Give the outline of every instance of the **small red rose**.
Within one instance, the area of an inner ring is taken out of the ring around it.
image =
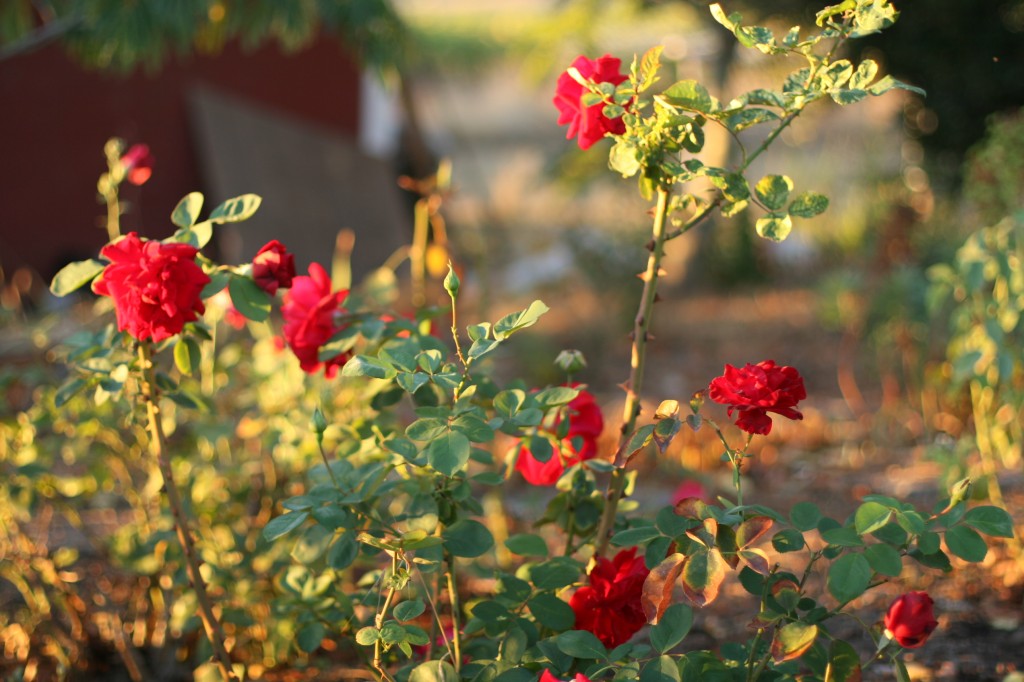
[[[904,594],[894,601],[885,614],[884,623],[887,633],[900,645],[906,648],[916,648],[922,646],[938,625],[933,612],[933,601],[927,593],[922,591],[915,591]]]
[[[135,144],[127,150],[120,160],[128,182],[135,185],[142,185],[152,176],[153,158],[147,144]]]
[[[119,328],[139,340],[151,339],[158,342],[179,333],[186,323],[194,320],[206,310],[199,294],[210,280],[195,260],[197,249],[187,244],[143,241],[133,232],[101,249],[100,256],[111,261],[92,285],[93,292],[113,298]]]
[[[296,274],[294,255],[288,252],[285,246],[277,240],[271,240],[259,250],[252,262],[252,278],[258,286],[272,296],[276,294],[278,288],[287,289],[292,286],[292,282]]]
[[[729,406],[728,413],[730,417],[737,411],[736,425],[742,430],[752,434],[767,435],[771,431],[772,421],[767,413],[772,412],[799,421],[804,415],[794,407],[807,396],[803,380],[796,368],[785,366],[777,366],[771,359],[754,364],[748,364],[739,369],[727,364],[723,375],[710,382],[708,396],[715,402]]]
[[[538,682],[563,682],[560,678],[556,677],[550,670],[545,669],[539,678]],[[581,673],[577,673],[571,682],[591,682],[589,678]]]
[[[520,447],[515,467],[529,483],[539,486],[553,486],[567,468],[581,461],[592,459],[597,453],[597,440],[603,430],[603,416],[594,396],[585,390],[580,390],[579,394],[567,406],[567,417],[569,421],[569,428],[566,438],[557,443],[551,457],[544,463],[535,458],[528,448],[526,440]],[[556,429],[561,420],[561,416],[551,428]]]
[[[607,648],[613,648],[627,642],[646,622],[641,601],[644,584],[649,574],[643,556],[636,556],[636,548],[620,551],[612,560],[600,556],[589,576],[589,584],[578,589],[569,600],[576,616],[575,629],[591,631]]]
[[[625,124],[621,117],[609,118],[603,114],[604,103],[598,103],[588,106],[583,106],[582,97],[590,91],[574,79],[568,72],[563,72],[557,81],[556,92],[553,102],[560,112],[558,125],[569,124],[566,140],[578,135],[579,148],[585,150],[604,137],[606,133],[621,134],[625,132]],[[617,85],[625,81],[627,77],[619,72],[621,60],[608,55],[593,60],[581,55],[572,64],[583,78],[596,83],[608,82]]]
[[[293,279],[291,289],[285,294],[282,310],[284,320],[283,333],[287,344],[299,360],[301,368],[308,373],[314,373],[323,367],[328,378],[335,376],[338,368],[348,360],[349,354],[342,354],[322,363],[319,358],[319,350],[332,336],[344,327],[336,321],[336,315],[345,312],[341,305],[347,297],[348,290],[332,292],[330,277],[320,264],[314,263],[309,266],[309,276],[297,276]]]

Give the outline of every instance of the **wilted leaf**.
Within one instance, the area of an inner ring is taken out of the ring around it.
[[[793,622],[785,625],[777,630],[771,645],[771,653],[774,660],[778,663],[797,658],[805,653],[813,644],[817,636],[818,631],[816,625],[799,622]]]
[[[718,549],[710,549],[706,551],[699,551],[688,559],[685,564],[682,577],[683,590],[688,600],[696,606],[701,607],[709,604],[717,598],[720,587],[725,578],[726,572],[726,564]]]
[[[675,584],[682,572],[687,561],[687,557],[680,553],[675,553],[664,560],[650,572],[644,583],[641,601],[647,621],[652,624],[657,624],[667,609],[672,603],[672,597]]]

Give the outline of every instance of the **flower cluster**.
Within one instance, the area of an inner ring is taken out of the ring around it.
[[[767,412],[777,413],[790,419],[799,420],[803,418],[802,413],[795,409],[799,401],[807,397],[803,379],[795,368],[787,366],[778,366],[770,359],[755,364],[747,364],[741,369],[726,364],[723,376],[716,378],[710,383],[708,395],[714,402],[729,406],[728,413],[730,417],[737,411],[736,425],[747,433],[765,435],[770,433],[773,423]]]
[[[555,451],[547,461],[542,462],[529,450],[528,441],[521,442],[515,467],[529,483],[539,486],[554,485],[567,468],[581,461],[592,459],[597,453],[597,440],[603,430],[604,424],[600,408],[592,394],[584,390],[580,390],[578,395],[567,405],[566,414],[569,424],[567,437],[556,443]],[[562,419],[561,415],[552,426],[552,431],[556,430]],[[543,434],[554,438],[554,433]]]
[[[649,574],[643,556],[636,556],[636,548],[620,551],[612,560],[599,556],[589,575],[589,584],[578,589],[570,599],[570,605],[575,613],[577,629],[591,631],[607,648],[613,648],[628,641],[647,622],[641,601],[644,583]]]

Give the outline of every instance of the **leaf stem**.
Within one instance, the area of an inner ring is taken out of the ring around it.
[[[143,374],[142,389],[142,398],[146,405],[147,415],[147,429],[150,435],[149,450],[157,460],[164,482],[164,487],[186,563],[186,571],[196,593],[200,616],[207,636],[213,648],[217,666],[224,680],[235,682],[239,679],[234,672],[231,659],[226,647],[224,632],[215,614],[201,570],[202,563],[193,543],[189,522],[180,493],[175,483],[169,457],[164,447],[166,439],[161,422],[151,345],[145,342],[139,344],[139,353],[140,368]]]
[[[454,558],[451,552],[445,551],[447,569],[446,573],[447,587],[450,597],[450,603],[453,633],[452,637],[453,647],[453,659],[452,663],[457,675],[460,670],[462,658],[461,653],[461,643],[459,609],[460,609],[458,594],[456,587],[455,567]]]

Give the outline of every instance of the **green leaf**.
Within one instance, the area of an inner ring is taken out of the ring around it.
[[[83,261],[73,262],[63,267],[53,278],[50,285],[50,290],[56,297],[63,297],[89,283],[106,268],[104,263],[95,259],[90,259]]]
[[[886,525],[889,521],[892,515],[892,510],[877,502],[869,501],[860,505],[855,514],[854,522],[857,533],[861,535],[869,534]]]
[[[535,324],[544,313],[548,312],[549,308],[541,301],[535,300],[524,310],[507,315],[494,324],[493,333],[496,340],[503,340],[516,332]]]
[[[556,557],[530,567],[530,581],[540,590],[556,590],[572,584],[578,580],[582,571],[582,567],[578,562],[566,557]]]
[[[536,402],[545,409],[549,408],[558,407],[569,403],[579,395],[579,389],[562,386],[550,387],[540,391],[533,396]]]
[[[326,628],[321,622],[310,622],[301,627],[296,635],[296,641],[300,649],[305,652],[310,653],[319,648],[321,642],[326,634]]]
[[[396,605],[393,612],[396,619],[400,621],[407,621],[415,618],[422,614],[425,610],[425,603],[419,599],[411,599],[413,600],[404,601]]]
[[[805,531],[816,529],[822,517],[821,511],[816,504],[812,502],[805,501],[799,502],[792,507],[789,517],[791,522],[795,528],[801,531]]]
[[[735,132],[738,132],[762,123],[779,120],[779,116],[770,110],[758,108],[751,108],[747,109],[743,109],[729,116],[725,122],[726,126]]]
[[[614,534],[610,539],[610,543],[616,546],[627,547],[640,545],[660,536],[660,531],[654,526],[640,526],[633,528],[625,529]]]
[[[419,665],[412,670],[409,675],[408,682],[455,682],[460,679],[453,666],[447,661],[434,660],[425,662]]]
[[[679,668],[674,659],[668,655],[663,655],[648,662],[642,670],[639,678],[639,682],[680,682],[681,678]]]
[[[378,379],[391,379],[397,376],[397,371],[393,367],[377,358],[365,355],[357,355],[346,362],[342,369],[342,376],[365,376]]]
[[[472,558],[480,556],[488,551],[494,544],[494,540],[490,531],[480,522],[470,519],[462,519],[442,530],[442,536],[446,549],[455,556],[459,557]]]
[[[864,545],[864,541],[856,530],[847,526],[843,526],[829,529],[821,532],[821,536],[828,544],[843,547],[859,547]]]
[[[837,89],[829,92],[829,94],[836,103],[844,106],[856,103],[862,100],[868,95],[868,91],[859,89]]]
[[[203,289],[200,294],[200,298],[205,299],[212,297],[228,286],[230,279],[234,276],[229,272],[222,269],[218,269],[209,274],[211,280]]]
[[[956,556],[969,562],[980,562],[986,557],[988,548],[985,540],[973,529],[965,525],[960,525],[947,530],[945,534],[945,542],[950,552]]]
[[[861,668],[859,654],[850,644],[842,640],[833,640],[829,648],[828,661],[824,682],[861,682]]]
[[[201,192],[191,192],[180,200],[171,214],[171,222],[182,229],[189,229],[197,220],[205,198]]]
[[[887,75],[871,86],[867,88],[867,92],[876,96],[881,95],[892,89],[901,89],[916,93],[922,96],[926,96],[926,92],[922,89],[899,81]]]
[[[259,322],[267,320],[271,309],[271,297],[250,278],[235,275],[230,278],[228,288],[233,304],[239,313],[248,319]]]
[[[772,544],[775,550],[781,553],[786,553],[801,550],[805,545],[805,541],[802,533],[795,529],[785,529],[775,534],[772,539]]]
[[[831,88],[838,88],[844,85],[850,78],[854,72],[852,64],[848,60],[842,59],[828,65],[821,76],[826,85]]]
[[[793,188],[792,180],[784,175],[766,175],[755,185],[755,193],[759,201],[771,211],[778,211],[785,205]]]
[[[713,548],[699,551],[688,558],[684,567],[681,578],[684,594],[691,603],[699,607],[705,606],[716,599],[721,585],[725,578],[727,565],[718,549]]]
[[[660,56],[663,50],[663,46],[656,46],[647,50],[640,61],[639,68],[636,75],[636,84],[637,90],[641,92],[649,88],[657,79],[657,75],[660,68]]]
[[[693,611],[687,604],[678,603],[670,606],[666,609],[659,620],[658,624],[650,628],[650,640],[653,647],[662,654],[666,653],[681,642],[690,631],[693,621]]]
[[[508,550],[515,554],[523,556],[539,556],[546,557],[550,553],[546,542],[539,536],[532,534],[515,534],[506,539],[504,543]]]
[[[755,227],[757,233],[760,237],[777,242],[781,242],[787,238],[792,229],[792,222],[790,216],[785,214],[775,214],[773,213],[757,220]]]
[[[627,443],[620,456],[624,456],[624,461],[627,462],[648,444],[652,441],[655,427],[653,423],[641,427],[635,431]]]
[[[684,80],[676,83],[665,90],[660,96],[674,106],[703,113],[709,114],[716,110],[717,104],[704,86],[695,80]]]
[[[262,200],[260,196],[253,194],[245,194],[225,201],[214,209],[208,218],[210,222],[219,224],[224,223],[240,222],[249,218],[256,212],[260,205]]]
[[[320,525],[313,525],[305,530],[292,548],[291,555],[298,563],[308,566],[318,560],[328,548],[334,536],[333,532]]]
[[[173,355],[176,366],[181,373],[189,376],[198,371],[201,356],[200,349],[197,343],[194,339],[185,337],[178,340],[174,347]]]
[[[570,630],[575,626],[575,614],[570,605],[563,600],[548,592],[541,592],[528,600],[527,605],[538,622],[543,626],[559,632]]]
[[[426,449],[428,464],[439,472],[447,476],[452,476],[457,472],[463,470],[468,462],[471,450],[470,440],[463,434],[454,430],[430,442]]]
[[[286,513],[273,519],[267,523],[263,530],[263,536],[265,540],[272,541],[286,534],[299,527],[309,516],[308,512],[303,511],[301,512],[292,512]]]
[[[898,657],[893,657],[893,662],[895,670],[897,682],[914,682],[913,678],[911,677],[904,661]]]
[[[796,197],[790,204],[787,210],[790,216],[805,218],[812,218],[824,212],[829,207],[829,199],[825,196],[821,194],[813,192],[803,192]]]
[[[559,649],[564,653],[579,659],[590,659],[605,660],[607,656],[607,650],[597,637],[588,631],[580,630],[573,630],[559,634],[556,640]]]
[[[639,150],[625,138],[620,138],[613,146],[609,154],[609,167],[613,170],[619,173],[625,178],[634,176],[641,168],[641,159]]]
[[[865,89],[875,78],[878,71],[878,66],[876,62],[870,59],[865,59],[858,65],[857,69],[850,79],[848,85],[852,89]]]
[[[893,547],[887,544],[877,544],[867,547],[864,552],[864,555],[872,569],[877,573],[891,577],[898,577],[902,570],[902,559],[899,552]]]
[[[468,359],[475,360],[480,358],[488,354],[500,345],[501,341],[483,338],[474,340],[467,354]]]
[[[800,657],[809,650],[814,643],[818,633],[817,626],[797,621],[788,623],[777,630],[771,645],[771,654],[777,664]]]
[[[54,405],[58,408],[62,407],[76,395],[88,386],[89,382],[81,378],[74,378],[62,385],[54,395]]]
[[[833,562],[829,569],[827,581],[827,588],[834,598],[841,603],[845,603],[862,595],[869,584],[872,573],[872,569],[867,559],[860,553],[842,555]]]
[[[327,565],[336,570],[343,570],[352,564],[357,556],[359,551],[359,544],[356,540],[356,534],[352,531],[347,531],[337,536],[337,537],[331,545],[328,550],[326,559]]]
[[[1006,510],[993,506],[979,506],[969,510],[964,514],[963,522],[976,530],[991,536],[1010,538],[1014,537],[1013,520]]]

